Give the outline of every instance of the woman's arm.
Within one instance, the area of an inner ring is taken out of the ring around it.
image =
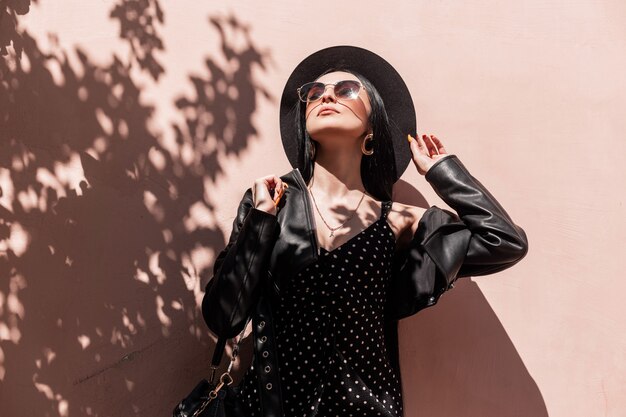
[[[266,264],[273,247],[278,223],[276,216],[253,206],[252,191],[250,187],[245,193],[239,205],[227,246],[220,252],[215,261],[213,271],[214,275],[207,285],[202,304],[202,312],[209,329],[222,338],[232,338],[241,332],[260,294],[261,282],[266,276]]]
[[[512,266],[523,258],[528,250],[528,242],[524,230],[515,224],[506,211],[480,181],[473,177],[462,163],[454,154],[438,162],[426,173],[425,178],[431,185],[435,191],[458,215],[471,234],[465,257],[458,271],[453,268],[446,271],[447,278],[485,275],[500,271]],[[426,249],[437,263],[443,267],[455,264],[446,259],[446,243],[454,244],[454,234],[440,233],[437,238],[426,241]]]
[[[423,216],[408,248],[398,252],[394,261],[394,272],[388,294],[388,317],[398,319],[412,315],[421,309],[435,304],[443,292],[450,288],[458,277],[484,275],[494,273],[510,267],[521,260],[529,250],[525,232],[513,222],[508,214],[486,188],[468,172],[456,155],[449,154],[434,163],[426,173],[425,179],[433,186],[435,191],[456,213],[433,206]]]

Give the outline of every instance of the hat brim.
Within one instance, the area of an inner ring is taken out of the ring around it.
[[[369,50],[353,46],[342,45],[322,49],[308,56],[296,66],[286,83],[282,96],[280,106],[280,129],[283,146],[289,161],[293,167],[297,167],[297,128],[295,124],[295,113],[298,101],[297,88],[306,83],[314,80],[330,68],[352,69],[367,78],[377,89],[383,101],[389,120],[395,155],[397,179],[401,177],[411,159],[411,153],[406,134],[416,134],[416,117],[415,108],[409,90],[398,72],[383,58]]]

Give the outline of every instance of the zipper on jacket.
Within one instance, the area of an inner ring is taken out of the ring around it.
[[[318,258],[320,255],[320,249],[317,240],[317,230],[315,218],[313,214],[312,207],[310,201],[310,197],[308,194],[308,188],[303,178],[301,173],[298,168],[295,168],[296,173],[295,178],[301,187],[303,194],[303,198],[305,207],[309,222],[312,231],[311,242],[317,256]]]

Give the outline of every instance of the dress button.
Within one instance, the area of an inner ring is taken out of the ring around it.
[[[259,326],[259,329],[263,329],[264,328],[266,323],[264,322],[266,321],[261,321],[258,326]]]
[[[269,352],[267,351],[263,351],[262,354],[263,357],[266,358],[269,356]]]
[[[271,383],[267,383],[266,385],[266,389],[269,390],[273,389],[272,388],[272,384]]]
[[[267,374],[268,373],[271,371],[271,368],[268,364],[267,366],[265,366],[264,370]]]
[[[261,343],[265,343],[267,340],[267,336],[262,336],[260,339]]]

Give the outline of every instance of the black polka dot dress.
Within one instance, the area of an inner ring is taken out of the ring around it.
[[[279,305],[274,316],[284,413],[290,417],[373,416],[402,417],[402,405],[400,381],[388,359],[384,333],[384,308],[386,300],[386,284],[390,277],[395,246],[394,234],[386,220],[392,202],[384,202],[378,220],[340,246],[330,251],[321,248],[320,257],[283,286]],[[256,371],[252,365],[246,373],[240,387],[241,399],[250,417],[260,416],[260,407]]]

